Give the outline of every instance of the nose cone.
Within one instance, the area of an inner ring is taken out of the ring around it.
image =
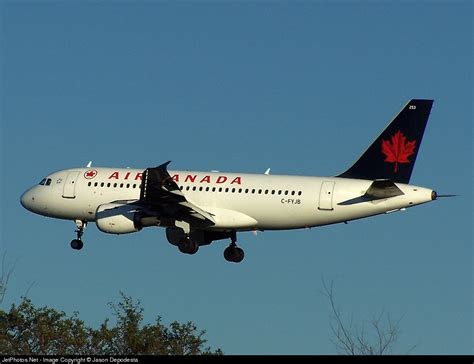
[[[31,191],[31,188],[24,193],[23,194],[20,198],[21,205],[26,209],[30,211],[32,211],[32,205],[34,201],[34,197]]]

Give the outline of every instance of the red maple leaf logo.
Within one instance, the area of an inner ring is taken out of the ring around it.
[[[95,177],[96,176],[98,172],[95,170],[89,170],[84,173],[84,177],[87,179],[91,179]]]
[[[385,162],[395,163],[394,172],[397,173],[398,169],[398,163],[404,164],[409,163],[408,157],[414,154],[414,150],[416,145],[416,140],[406,142],[408,140],[400,130],[391,136],[391,141],[382,139],[382,153],[384,153],[386,157]]]

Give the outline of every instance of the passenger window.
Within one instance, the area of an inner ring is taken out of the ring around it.
[[[195,191],[196,191],[196,186],[193,186],[192,190]]]
[[[262,190],[260,188],[258,191],[258,194],[261,194],[262,192]]]
[[[255,189],[252,189],[251,193],[254,194],[255,193]]]
[[[118,184],[116,183],[114,183],[113,187],[116,188]]]
[[[97,187],[98,186],[98,182],[95,182],[94,185],[94,187]]]
[[[100,187],[104,187],[104,183],[103,181],[100,185]]]
[[[245,190],[246,195],[249,191],[249,189],[245,189]]]
[[[278,192],[278,195],[281,195],[282,191],[280,189]]]
[[[211,189],[209,187],[206,187],[206,192],[207,192]]]
[[[92,182],[88,182],[88,183],[89,188],[92,184]]]
[[[203,186],[199,187],[199,191],[203,191],[203,187],[201,187]]]
[[[302,195],[302,191],[298,191],[298,196],[301,196]]]
[[[215,192],[216,191],[216,187],[213,187],[212,190],[212,192]]]
[[[292,191],[291,194],[293,197],[295,195],[295,191]]]
[[[186,189],[186,191],[189,191],[190,190],[190,186],[187,186]]]
[[[229,188],[226,188],[225,191],[227,194],[229,192]]]
[[[123,188],[124,184],[122,182],[120,185],[120,188]]]
[[[242,189],[240,188],[238,191],[238,193],[242,193]]]
[[[235,190],[237,189],[233,188],[232,189],[232,193],[235,193]]]
[[[133,188],[135,189],[136,188],[136,184],[133,184]],[[182,187],[181,188],[182,190]]]
[[[265,194],[268,194],[268,190],[265,190]]]
[[[221,191],[223,190],[221,186],[219,189],[219,192],[223,192]]]
[[[108,189],[111,185],[110,181],[108,184],[107,182],[107,184]]]
[[[130,184],[128,184],[127,183],[126,188],[129,188],[130,186]]]
[[[288,195],[288,191],[286,189],[285,194],[286,195]]]
[[[275,194],[275,190],[272,190],[271,193],[273,196]]]

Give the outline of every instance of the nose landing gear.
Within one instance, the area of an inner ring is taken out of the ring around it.
[[[83,247],[82,236],[87,225],[86,221],[79,220],[75,220],[75,221],[77,228],[75,231],[77,235],[77,238],[72,240],[70,244],[72,249],[77,250],[81,250]]]

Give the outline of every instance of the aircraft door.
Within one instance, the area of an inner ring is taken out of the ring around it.
[[[321,210],[333,210],[333,193],[335,182],[332,182],[326,181],[322,183],[320,192],[318,209]]]
[[[63,188],[63,192],[62,197],[65,198],[75,198],[75,192],[78,175],[82,172],[78,171],[73,171],[68,174]]]

